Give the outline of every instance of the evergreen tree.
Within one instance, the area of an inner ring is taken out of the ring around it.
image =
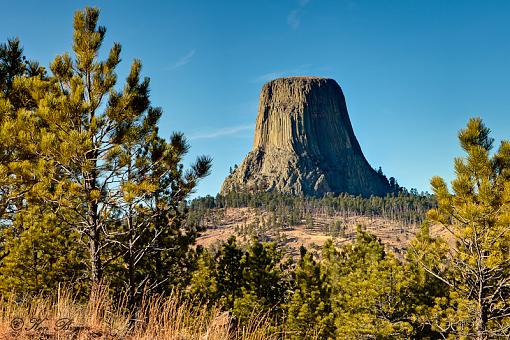
[[[335,257],[335,252],[330,250],[328,258],[329,266],[333,268],[330,279],[334,288],[334,296],[337,333],[338,337],[357,338],[373,337],[378,338],[407,338],[413,334],[412,320],[414,313],[412,302],[412,288],[415,284],[414,279],[409,270],[390,253],[386,253],[382,244],[375,236],[364,232],[358,225],[357,236],[352,246],[345,246]]]
[[[286,307],[287,313],[286,332],[291,339],[311,339],[315,338],[326,339],[335,339],[334,315],[332,309],[332,295],[331,287],[328,276],[327,268],[316,262],[313,257],[312,253],[308,252],[302,246],[300,259],[294,273],[294,290]]]
[[[140,79],[141,63],[135,59],[122,90],[118,92],[115,70],[120,61],[121,46],[115,42],[104,61],[98,59],[106,31],[104,27],[98,26],[99,10],[91,8],[76,12],[74,20],[74,59],[68,54],[57,56],[50,66],[53,75],[43,82],[46,87],[43,92],[40,86],[31,86],[30,90],[36,104],[34,109],[24,113],[32,120],[39,123],[25,126],[21,131],[23,145],[29,145],[37,160],[45,166],[44,176],[38,182],[34,195],[38,201],[52,209],[56,220],[82,235],[88,251],[89,279],[96,284],[104,279],[125,284],[132,303],[136,294],[144,287],[154,289],[171,280],[176,268],[185,273],[187,264],[181,257],[189,258],[196,231],[187,229],[182,224],[185,212],[184,201],[196,185],[198,180],[208,174],[211,159],[201,156],[189,170],[184,170],[181,162],[189,147],[181,134],[174,134],[169,143],[158,136],[157,123],[162,111],[149,105],[149,78]]]
[[[46,175],[51,165],[39,158],[36,152],[38,145],[29,139],[41,128],[41,122],[32,114],[36,108],[36,102],[49,87],[45,71],[37,62],[27,60],[23,53],[23,49],[18,39],[9,39],[6,44],[0,44],[0,230],[1,244],[0,289],[5,295],[12,292],[27,294],[49,291],[62,282],[69,284],[74,281],[77,287],[83,283],[83,266],[79,264],[83,259],[83,254],[78,245],[79,235],[60,223],[55,223],[55,215],[37,197],[37,193],[40,188],[39,184]]]
[[[87,290],[88,286],[86,281],[87,273],[83,262],[86,257],[86,253],[80,245],[80,235],[56,218],[54,214],[37,205],[32,205],[18,213],[12,227],[4,229],[4,249],[6,253],[0,268],[0,290],[3,294],[32,295],[43,293],[50,293],[61,284],[74,288],[76,292],[82,292]]]
[[[263,312],[270,312],[273,317],[280,317],[282,312],[282,305],[284,302],[288,284],[285,273],[289,263],[283,261],[283,252],[279,250],[274,242],[259,242],[255,237],[250,244],[242,259],[243,271],[243,281],[242,294],[241,298],[236,300],[233,309],[234,313],[242,320],[248,320],[250,316],[256,311]]]
[[[218,298],[225,307],[231,310],[233,309],[235,301],[240,297],[241,297],[243,284],[243,272],[246,264],[243,260],[244,251],[238,247],[235,237],[232,236],[221,246],[220,251],[217,252],[214,259],[215,265],[215,270],[217,274],[217,279],[216,277],[218,292]]]
[[[0,44],[0,223],[11,224],[15,214],[23,205],[23,196],[37,181],[38,177],[45,167],[38,163],[33,151],[34,146],[23,142],[23,132],[26,126],[38,126],[37,122],[29,117],[25,111],[34,109],[34,99],[30,93],[29,88],[40,88],[42,84],[41,80],[45,79],[45,70],[36,62],[27,60],[23,53],[23,49],[18,39],[10,39],[4,44]]]
[[[478,117],[469,121],[466,128],[459,131],[459,140],[467,156],[455,159],[456,178],[451,182],[453,193],[450,192],[444,180],[435,176],[431,182],[438,201],[438,208],[430,211],[429,216],[430,220],[441,226],[446,234],[445,239],[424,235],[414,243],[415,257],[425,270],[449,287],[449,296],[436,300],[436,305],[429,311],[427,321],[437,330],[446,335],[479,339],[504,338],[510,336],[510,158],[510,141],[502,141],[498,150],[494,155],[490,156],[493,140],[489,135],[490,131]]]
[[[187,291],[190,296],[197,297],[210,303],[218,302],[226,309],[232,312],[239,321],[243,322],[248,320],[255,314],[265,314],[275,318],[280,318],[283,312],[282,307],[285,300],[289,282],[286,272],[289,266],[289,261],[283,261],[283,254],[273,242],[261,242],[254,237],[245,249],[237,244],[235,237],[231,237],[223,243],[215,254],[211,255],[207,250],[201,249],[196,268]]]

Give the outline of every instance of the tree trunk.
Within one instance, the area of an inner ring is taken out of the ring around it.
[[[131,249],[130,248],[129,255],[128,267],[129,293],[129,297],[128,306],[131,311],[133,310],[135,306],[136,296],[136,284],[134,266],[134,254],[133,254]]]
[[[91,193],[96,189],[96,184],[97,174],[95,170],[85,177],[85,190],[87,197],[88,204],[87,215],[87,221],[90,232],[89,248],[91,264],[91,278],[92,282],[97,284],[102,280],[103,268],[100,254],[101,240],[101,236],[100,223],[98,213],[98,204],[95,198],[91,197]],[[96,167],[95,160],[93,166]]]
[[[483,304],[482,299],[482,295],[480,291],[478,299],[478,303],[476,317],[476,329],[477,339],[480,340],[484,340],[488,339],[487,332],[486,333],[487,327],[487,313],[486,309]]]
[[[129,297],[128,306],[132,311],[135,307],[136,291],[136,285],[134,256],[135,256],[133,249],[134,247],[134,240],[132,220],[132,212],[131,205],[129,209],[128,226],[129,230],[128,259],[128,281]]]
[[[93,283],[97,284],[102,280],[102,276],[103,272],[102,263],[99,250],[100,246],[100,233],[99,228],[97,224],[97,220],[94,215],[95,215],[95,209],[91,206],[89,209],[89,222],[91,226],[91,237],[89,243],[89,248],[91,263],[91,279]]]
[[[128,306],[131,311],[134,310],[136,298],[136,288],[135,265],[135,254],[134,250],[135,236],[135,232],[133,222],[133,207],[132,203],[129,203],[127,220],[128,236],[128,258],[127,262],[128,268]],[[129,182],[132,180],[132,166],[131,159],[128,167],[127,174]],[[129,153],[130,160],[132,156],[131,153]]]

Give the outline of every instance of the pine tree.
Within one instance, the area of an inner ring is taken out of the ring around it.
[[[4,230],[4,249],[6,253],[0,268],[0,290],[2,294],[29,295],[34,295],[42,293],[51,293],[61,284],[74,288],[76,292],[87,292],[88,286],[84,280],[87,276],[86,267],[82,264],[87,255],[80,245],[80,235],[65,224],[59,221],[52,212],[38,205],[33,204],[18,212],[12,226]]]
[[[44,92],[32,90],[36,99],[36,109],[30,112],[32,117],[39,122],[39,129],[25,133],[27,144],[33,145],[36,156],[48,166],[44,178],[38,184],[37,198],[52,209],[58,221],[64,223],[84,237],[89,256],[89,279],[96,284],[104,279],[124,282],[129,289],[131,300],[143,286],[154,288],[169,280],[168,263],[159,268],[159,276],[151,275],[150,269],[156,267],[160,258],[169,257],[174,247],[182,251],[177,255],[187,256],[194,238],[183,231],[181,223],[185,212],[184,201],[200,179],[209,173],[210,159],[202,156],[188,171],[183,169],[181,162],[189,147],[181,134],[175,134],[168,143],[158,136],[157,123],[162,111],[149,105],[149,78],[140,79],[141,63],[137,59],[133,62],[122,91],[118,91],[115,70],[120,62],[121,44],[115,43],[104,60],[97,59],[107,30],[102,26],[98,26],[99,10],[91,7],[75,13],[74,21],[74,59],[68,54],[57,56],[50,66],[52,73],[47,82],[48,88]],[[172,264],[179,263],[180,259],[174,258]],[[125,274],[120,268],[126,268]]]
[[[200,248],[195,269],[192,274],[192,277],[190,283],[187,287],[186,292],[191,298],[197,298],[201,301],[206,302],[213,303],[217,301],[219,294],[217,284],[218,273],[213,258],[207,249]]]
[[[413,334],[412,320],[414,313],[412,306],[413,287],[415,282],[411,272],[390,253],[385,252],[383,244],[375,236],[365,232],[358,226],[356,239],[352,245],[344,246],[338,254],[333,250],[329,250],[328,265],[331,269],[330,279],[333,286],[335,304],[334,308],[336,319],[337,334],[339,337],[354,338],[372,337],[377,338],[407,338]]]
[[[14,39],[8,39],[7,43],[3,44],[0,44],[0,91],[4,97],[8,98],[12,96],[13,84],[16,77],[24,76],[27,70],[26,65],[26,58],[23,54],[23,49],[18,38]]]
[[[37,145],[28,140],[40,127],[40,123],[32,114],[35,109],[35,102],[48,86],[45,70],[37,62],[28,60],[23,54],[23,49],[18,39],[9,39],[6,44],[0,44],[0,228],[0,259],[2,259],[0,274],[3,279],[0,288],[4,294],[12,292],[35,293],[39,291],[50,290],[59,283],[53,280],[58,277],[62,282],[79,281],[82,273],[79,263],[82,259],[75,243],[69,241],[76,241],[76,235],[58,225],[51,224],[54,216],[41,205],[35,194],[39,189],[38,184],[48,171],[49,167],[44,161],[38,158],[36,153]],[[58,255],[58,251],[62,251],[62,255]]]
[[[244,282],[243,277],[243,273],[245,266],[245,261],[243,261],[243,257],[244,253],[242,249],[237,246],[236,239],[232,236],[221,246],[220,250],[215,255],[214,259],[217,275],[216,284],[220,295],[219,299],[226,308],[232,310],[234,306],[236,299],[240,298],[242,294],[242,289]]]
[[[434,192],[437,196],[438,208],[429,212],[429,219],[442,228],[446,235],[444,239],[425,235],[415,242],[414,251],[417,260],[427,272],[443,282],[449,289],[449,296],[436,300],[436,305],[429,312],[427,321],[437,330],[446,335],[481,339],[510,337],[510,142],[504,140],[495,154],[491,155],[493,140],[490,136],[490,131],[479,118],[470,119],[466,128],[459,132],[460,144],[468,156],[455,159],[455,169],[456,177],[451,184],[453,192],[449,190],[444,180],[435,176],[431,182]]]
[[[286,333],[293,339],[311,339],[315,338],[326,339],[335,339],[334,315],[332,309],[332,293],[329,281],[327,269],[315,261],[312,253],[308,252],[302,246],[301,251],[301,257],[295,270],[294,290],[286,307],[287,312]]]
[[[189,295],[213,303],[218,302],[226,309],[233,313],[238,321],[243,322],[250,320],[254,314],[264,314],[276,319],[282,318],[282,307],[285,300],[289,284],[287,272],[289,261],[283,261],[283,252],[272,242],[261,242],[254,238],[246,247],[238,246],[235,237],[230,237],[226,242],[222,244],[215,254],[211,255],[207,250],[201,249],[197,262],[196,268],[192,276],[191,283],[186,290]]]
[[[25,111],[34,109],[34,99],[28,88],[40,88],[45,78],[45,71],[36,61],[28,61],[23,54],[23,49],[18,39],[10,39],[4,44],[0,44],[0,223],[5,224],[11,224],[15,214],[22,206],[24,194],[32,188],[44,167],[39,164],[33,152],[33,145],[25,144],[23,138],[23,132],[26,126],[37,126],[37,122],[30,118]]]
[[[243,274],[243,281],[241,297],[235,301],[233,311],[238,318],[242,321],[247,320],[256,312],[263,313],[269,313],[274,317],[281,317],[282,311],[282,305],[285,300],[288,287],[288,281],[285,272],[289,265],[289,262],[283,262],[283,254],[274,242],[259,242],[257,238],[253,238],[242,258]]]

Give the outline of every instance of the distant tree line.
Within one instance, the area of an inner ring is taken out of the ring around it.
[[[401,222],[405,225],[418,224],[422,223],[427,211],[437,205],[434,195],[424,193],[420,194],[413,192],[402,191],[397,194],[389,194],[384,197],[372,196],[367,198],[345,194],[341,194],[337,196],[330,195],[320,198],[288,195],[275,192],[231,192],[225,195],[209,196],[193,199],[190,203],[190,213],[189,218],[199,225],[199,221],[209,214],[209,209],[220,208],[235,208],[248,207],[257,208],[274,213],[282,225],[294,225],[305,219],[315,215],[333,216],[337,215],[346,218],[355,216],[378,217],[386,218]]]

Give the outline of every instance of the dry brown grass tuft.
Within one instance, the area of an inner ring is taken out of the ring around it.
[[[244,326],[234,327],[228,313],[223,312],[219,306],[208,307],[204,304],[184,299],[177,293],[167,297],[145,297],[137,313],[128,312],[124,298],[120,303],[114,304],[106,286],[101,286],[94,289],[87,303],[78,303],[70,290],[60,289],[54,298],[41,297],[28,299],[19,299],[13,296],[0,300],[0,339],[99,339],[154,340],[158,339],[193,340],[242,339],[255,340],[274,339],[279,336],[270,333],[270,322],[263,316],[254,314],[251,320]]]

